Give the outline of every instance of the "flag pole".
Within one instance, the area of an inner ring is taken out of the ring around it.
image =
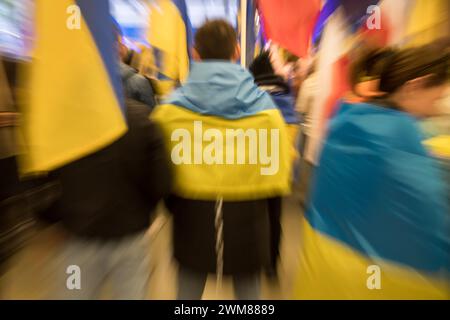
[[[241,41],[240,45],[241,53],[241,64],[245,69],[246,65],[246,54],[247,48],[246,44],[247,40],[246,38],[247,34],[247,0],[242,0],[240,1],[241,5],[240,11],[241,13]]]

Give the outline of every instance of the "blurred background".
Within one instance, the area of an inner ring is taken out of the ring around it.
[[[272,70],[289,89],[293,120],[286,123],[292,133],[292,146],[296,154],[293,164],[292,194],[282,199],[281,230],[278,275],[262,274],[262,299],[296,299],[294,294],[300,262],[303,230],[301,222],[308,207],[312,173],[318,166],[329,123],[337,113],[340,101],[362,102],[350,79],[350,68],[366,50],[378,50],[390,47],[404,49],[438,42],[443,53],[449,50],[450,6],[447,0],[226,0],[109,0],[108,7],[116,28],[108,26],[111,33],[110,57],[127,66],[137,74],[150,96],[140,93],[141,101],[149,106],[149,112],[187,80],[191,65],[193,39],[198,29],[207,21],[219,18],[228,21],[236,31],[241,51],[238,63],[248,70],[255,57],[269,51]],[[55,92],[63,93],[69,86],[79,86],[83,99],[104,90],[100,85],[83,86],[81,79],[89,79],[96,71],[82,58],[84,47],[78,56],[70,52],[69,33],[50,34],[52,15],[38,10],[40,4],[55,0],[0,0],[0,57],[3,62],[0,71],[0,112],[4,114],[0,122],[0,144],[6,149],[13,127],[15,131],[30,120],[48,124],[48,119],[63,119],[70,123],[79,120],[63,118],[68,114],[79,114],[79,110],[71,113],[72,104],[66,101],[61,102]],[[30,150],[39,145],[40,131],[23,130],[13,138],[15,146],[0,154],[2,161],[0,177],[3,190],[0,217],[1,245],[5,247],[0,276],[0,299],[46,299],[55,281],[53,265],[69,234],[61,225],[53,223],[49,217],[37,218],[62,191],[53,185],[39,182],[42,172],[50,172],[80,159],[81,153],[53,163],[41,161],[42,149],[34,156]],[[172,217],[161,204],[157,207],[154,220],[146,235],[150,248],[150,285],[146,297],[152,299],[175,299],[177,266],[172,257]],[[430,154],[443,167],[442,180],[450,186],[450,95],[447,89],[437,103],[439,112],[417,120],[423,142]],[[234,299],[231,280],[226,278],[218,283],[214,275],[210,275],[204,295],[205,299]],[[58,55],[66,64],[57,77],[47,76],[45,71],[27,72],[46,59],[59,61]],[[114,98],[119,110],[124,107],[119,100],[132,94],[124,81],[123,91]],[[77,136],[76,126],[67,125],[66,137]],[[33,155],[31,159],[8,161],[23,154]],[[46,56],[47,45],[53,38],[53,54]],[[100,297],[111,298],[107,283]],[[37,111],[43,116],[40,122],[29,115]],[[12,207],[8,201],[21,202],[25,208]],[[358,75],[357,83],[366,82],[368,75]],[[91,154],[99,148],[93,148],[82,154]],[[61,12],[61,21],[65,21],[66,12]],[[77,98],[77,94],[70,92],[67,97]],[[448,229],[444,249],[448,248]],[[376,10],[367,10],[371,6],[377,6]],[[119,80],[119,68],[114,68]],[[6,178],[13,171],[14,178]],[[56,146],[65,145],[57,140]],[[96,126],[89,122],[87,128]],[[57,125],[65,126],[63,120]],[[78,59],[83,61],[78,68]]]

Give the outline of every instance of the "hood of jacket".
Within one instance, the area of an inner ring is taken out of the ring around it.
[[[208,61],[204,62],[193,63],[189,76],[185,84],[173,92],[165,102],[166,103],[180,106],[203,115],[212,115],[230,119],[237,119],[253,115],[267,109],[275,109],[276,105],[268,94],[257,87],[251,74],[246,70],[237,64],[223,61]]]

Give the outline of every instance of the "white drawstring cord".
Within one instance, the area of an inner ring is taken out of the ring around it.
[[[224,258],[223,256],[224,252],[223,226],[223,198],[219,197],[216,201],[215,214],[215,220],[216,240],[216,244],[215,248],[216,252],[216,294],[217,298],[220,291],[221,291],[222,285]]]

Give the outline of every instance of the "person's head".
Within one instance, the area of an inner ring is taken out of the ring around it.
[[[236,32],[230,24],[224,20],[211,20],[202,25],[196,32],[194,46],[192,52],[193,58],[198,61],[205,60],[217,60],[236,61],[240,55],[240,50],[238,45]]]
[[[265,51],[258,55],[249,66],[249,70],[255,78],[260,77],[258,76],[275,75],[274,70],[271,61],[270,57],[270,53],[269,51]]]
[[[449,50],[436,50],[434,44],[420,47],[399,50],[392,49],[373,50],[363,55],[353,66],[350,78],[353,88],[357,94],[371,98],[382,98],[392,102],[403,110],[419,117],[435,116],[438,112],[435,102],[441,98],[448,87],[449,65]],[[369,84],[367,92],[358,92],[358,86],[361,82]]]

